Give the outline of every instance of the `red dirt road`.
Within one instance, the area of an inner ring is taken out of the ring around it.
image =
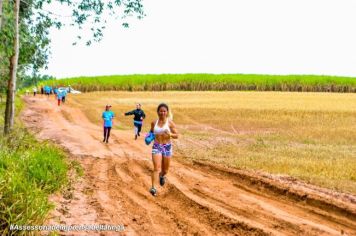
[[[152,197],[149,193],[152,165],[150,157],[150,147],[145,145],[142,138],[134,141],[132,132],[113,129],[109,144],[102,143],[102,129],[100,125],[91,123],[84,113],[68,104],[57,108],[53,98],[25,97],[26,107],[21,116],[26,125],[40,139],[53,141],[68,151],[69,155],[80,163],[84,171],[84,177],[73,182],[72,187],[67,194],[53,196],[52,200],[56,203],[56,208],[51,214],[48,224],[85,225],[97,224],[124,225],[125,229],[121,235],[343,235],[356,235],[356,196],[338,193],[305,184],[291,178],[281,178],[244,171],[230,169],[202,163],[191,163],[173,158],[167,184],[163,188],[159,188],[158,197]],[[119,233],[106,231],[100,232],[60,232],[64,235],[116,235]]]

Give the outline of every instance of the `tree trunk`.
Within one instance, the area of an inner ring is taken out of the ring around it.
[[[3,4],[3,0],[0,0],[0,30],[1,32],[2,20],[3,15],[2,13],[3,11],[2,10],[3,6],[2,8]]]
[[[15,33],[13,49],[13,54],[10,58],[10,78],[8,82],[8,86],[7,95],[5,115],[4,133],[7,134],[12,130],[14,122],[15,110],[15,105],[16,83],[16,77],[18,61],[19,49],[19,14],[20,0],[16,0],[16,4],[14,5],[15,21]]]
[[[0,34],[1,32],[2,26],[3,10],[3,0],[0,0]],[[1,68],[2,70],[1,65],[0,63],[0,65],[0,81],[2,78],[2,73]],[[3,59],[0,51],[0,61],[4,60]],[[1,90],[0,92],[1,94]]]

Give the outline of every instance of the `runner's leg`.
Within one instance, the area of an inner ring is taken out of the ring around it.
[[[172,157],[168,157],[164,156],[162,158],[162,170],[160,174],[160,176],[165,176],[168,172],[170,164],[171,158]]]
[[[152,154],[153,167],[152,178],[151,176],[152,183],[152,187],[155,188],[156,184],[157,182],[158,184],[159,175],[160,169],[161,171],[162,155],[160,154]]]
[[[138,128],[138,132],[137,135],[140,136],[141,128],[142,128],[142,124],[139,124],[137,128]]]
[[[136,126],[139,126],[135,123],[134,122],[134,127],[135,139],[136,141],[138,134],[138,127]]]
[[[107,144],[110,136],[111,127],[107,127],[107,133],[106,142]]]
[[[104,127],[104,138],[103,142],[107,141],[106,140],[107,132],[107,127]]]

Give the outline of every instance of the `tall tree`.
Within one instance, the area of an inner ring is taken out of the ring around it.
[[[47,65],[49,52],[49,45],[50,41],[48,37],[48,24],[45,19],[38,20],[35,22],[30,22],[32,10],[23,4],[20,4],[19,20],[19,52],[17,72],[18,81],[16,83],[16,88],[18,88],[18,82],[24,79],[29,79],[30,77],[25,75],[31,73],[36,74],[37,71]],[[13,41],[15,33],[13,7],[14,1],[5,0],[3,7],[3,27],[0,33],[0,94],[1,94],[7,91],[8,83],[10,76],[10,59],[13,54]]]
[[[13,126],[14,122],[15,108],[15,102],[17,71],[19,51],[19,18],[20,4],[20,0],[16,0],[14,5],[15,25],[15,34],[13,44],[13,52],[10,58],[10,78],[8,82],[8,87],[6,105],[5,115],[4,132],[6,134],[8,134]]]
[[[0,28],[1,30],[2,22],[2,12],[3,0],[0,0]]]
[[[2,63],[3,59],[3,53],[1,49],[1,46],[0,48],[0,96],[2,96],[3,85],[2,76],[3,78],[2,74],[4,73],[4,68],[3,70],[4,64]],[[3,0],[0,0],[0,33],[1,35],[2,27],[3,10]]]
[[[10,132],[14,123],[15,108],[14,104],[16,89],[16,76],[18,61],[19,41],[19,22],[23,23],[23,18],[27,19],[28,24],[31,25],[31,32],[33,37],[40,38],[40,44],[35,40],[33,49],[42,51],[38,54],[36,50],[33,54],[27,52],[27,55],[35,55],[32,65],[34,70],[38,70],[46,64],[48,53],[43,45],[48,45],[49,41],[43,41],[48,35],[48,29],[52,26],[61,27],[62,23],[58,18],[63,16],[51,12],[45,9],[44,5],[52,3],[52,0],[16,0],[13,12],[15,13],[13,18],[15,22],[15,29],[13,33],[10,28],[7,38],[13,37],[13,50],[11,53],[9,67],[10,74],[8,82],[6,106],[4,133],[6,134]],[[57,0],[53,2],[58,2],[69,7],[72,11],[72,26],[77,25],[79,29],[82,29],[83,24],[87,23],[91,25],[92,37],[85,42],[89,46],[93,41],[100,41],[103,36],[103,31],[105,28],[106,20],[102,18],[105,12],[117,19],[120,15],[123,18],[135,16],[140,19],[144,16],[143,7],[140,0],[82,0],[78,1],[66,0]],[[23,54],[21,50],[22,46],[20,44],[20,62]],[[129,23],[125,22],[121,24],[127,28]],[[4,32],[5,31],[1,31],[0,38]],[[121,9],[121,14],[116,11]],[[77,39],[82,39],[79,35]],[[7,50],[6,46],[2,48]],[[1,55],[1,46],[0,48],[0,57]],[[1,60],[0,65],[1,68]]]

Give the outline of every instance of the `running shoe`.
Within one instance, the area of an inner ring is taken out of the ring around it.
[[[153,196],[157,196],[157,191],[153,186],[150,190],[151,195]]]
[[[135,140],[137,140],[137,135],[135,135]]]
[[[159,181],[161,186],[165,186],[164,185],[166,181],[166,177],[164,176],[160,176],[160,180]]]

